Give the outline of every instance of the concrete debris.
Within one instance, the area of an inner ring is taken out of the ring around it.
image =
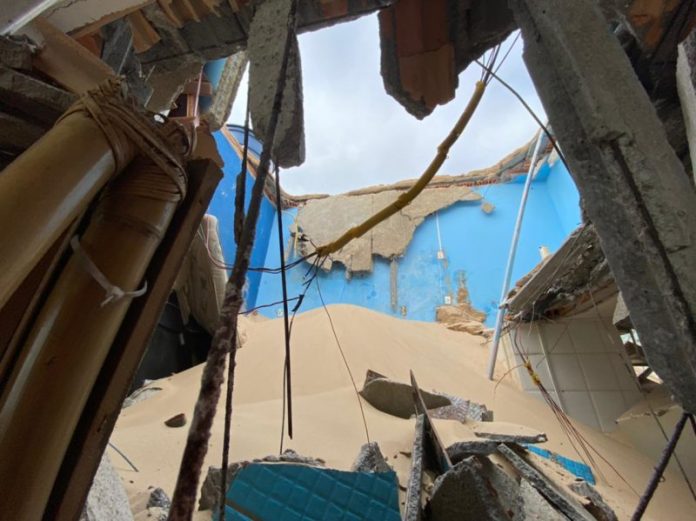
[[[497,495],[482,473],[482,464],[473,456],[458,463],[449,471],[436,479],[434,486],[432,496],[426,508],[429,521],[449,521],[453,520],[470,521],[488,520],[497,521],[509,521],[509,518],[498,500]]]
[[[519,490],[519,498],[525,521],[567,521],[566,517],[555,509],[526,479],[521,479]]]
[[[286,449],[280,456],[270,455],[260,459],[254,459],[253,462],[276,462],[293,463],[314,466],[324,466],[325,462],[323,459],[310,457],[301,455],[292,449]]]
[[[486,422],[493,421],[493,411],[488,410],[486,406],[482,404],[478,404],[462,398],[444,393],[440,393],[451,401],[451,405],[440,407],[431,411],[430,416],[435,419],[445,419],[456,420],[465,423],[468,421],[482,421]]]
[[[547,499],[559,510],[568,517],[572,521],[593,521],[594,519],[570,494],[566,493],[508,446],[500,444],[498,450],[519,473],[521,477],[528,481]]]
[[[210,466],[208,472],[203,482],[201,489],[201,493],[199,501],[199,510],[210,510],[217,511],[220,501],[220,494],[222,470],[219,468]],[[229,485],[240,470],[250,462],[238,462],[228,465],[227,472],[226,483]]]
[[[356,472],[388,472],[393,470],[387,463],[379,448],[378,442],[369,442],[362,446],[356,459],[351,468],[351,471]]]
[[[404,521],[420,521],[422,514],[422,509],[421,498],[422,494],[425,446],[426,440],[425,415],[417,415],[413,448],[411,455],[411,469],[406,493]]]
[[[188,82],[197,78],[202,70],[203,65],[203,61],[194,61],[184,65],[174,71],[162,72],[155,71],[148,79],[147,84],[151,87],[153,92],[146,105],[147,109],[153,112],[158,112],[167,111],[172,108],[176,100],[183,91],[184,87]]]
[[[478,456],[477,458],[482,467],[481,472],[495,492],[500,503],[503,509],[512,520],[525,519],[521,514],[521,507],[519,499],[519,488],[517,478],[512,467],[504,467],[505,461],[500,455],[492,454],[487,457]]]
[[[176,415],[166,420],[165,420],[164,424],[169,427],[176,428],[182,427],[186,425],[187,421],[186,415],[184,413],[180,413]]]
[[[374,378],[366,382],[359,394],[370,404],[377,409],[388,414],[402,418],[407,419],[415,414],[415,410],[413,400],[413,392],[410,385],[394,381],[384,378]],[[451,405],[450,400],[442,395],[421,391],[427,408],[432,409]]]
[[[410,113],[420,119],[430,114],[435,107],[453,99],[458,83],[458,74],[488,49],[503,41],[516,26],[506,0],[491,0],[475,2],[449,2],[445,0],[413,0],[406,2],[398,2],[380,12],[381,71],[386,91],[398,101]]]
[[[496,453],[499,442],[488,440],[469,440],[454,443],[447,448],[447,453],[453,463],[457,463],[473,455],[480,455],[487,456]]]
[[[477,202],[481,200],[481,196],[466,186],[453,186],[446,189],[426,189],[410,204],[394,215],[376,226],[360,238],[355,239],[343,248],[330,256],[323,266],[325,270],[330,270],[334,261],[343,264],[348,272],[372,272],[373,254],[386,259],[391,259],[403,255],[416,229],[428,215],[459,202]],[[385,190],[385,191],[360,195],[341,195],[319,199],[312,199],[299,209],[296,219],[296,229],[315,244],[320,245],[329,243],[366,218],[389,205],[402,193],[398,190]],[[313,249],[309,241],[300,241],[301,255],[309,254]]]
[[[168,495],[160,488],[156,488],[151,492],[146,506],[148,513],[148,517],[155,518],[156,521],[167,521],[168,515],[171,505],[171,501]]]
[[[264,139],[272,110],[287,38],[288,24],[287,22],[292,0],[267,0],[257,5],[251,24],[247,46],[250,64],[249,73],[250,95],[249,103],[255,133],[262,140]],[[273,149],[272,157],[279,166],[286,168],[298,166],[304,162],[305,156],[303,103],[300,54],[296,35],[292,35],[285,88]]]
[[[502,443],[517,443],[515,444],[529,443],[533,444],[546,442],[548,439],[545,433],[540,432],[525,426],[503,422],[485,422],[474,427],[474,434],[478,437]]]
[[[106,452],[102,458],[93,481],[82,513],[79,521],[133,521],[133,517],[126,492],[119,476],[114,469]]]
[[[575,493],[586,498],[590,503],[584,507],[599,521],[618,521],[618,518],[613,510],[604,500],[597,490],[589,483],[583,480],[571,484],[569,487]]]
[[[211,131],[219,130],[228,121],[244,73],[248,63],[247,52],[241,51],[227,58],[224,66],[221,77],[215,89],[212,103],[208,110],[203,114],[202,119],[208,122],[209,127]]]

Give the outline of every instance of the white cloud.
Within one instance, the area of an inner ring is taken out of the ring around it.
[[[339,193],[376,184],[386,184],[419,176],[434,156],[437,146],[447,134],[468,101],[481,70],[474,64],[460,75],[456,98],[421,121],[413,117],[385,92],[380,73],[380,53],[377,17],[373,15],[354,21],[300,36],[303,73],[307,160],[302,166],[288,170],[283,176],[283,187],[290,193]],[[459,174],[489,166],[531,138],[538,127],[522,106],[505,88],[493,80],[467,129],[452,149],[440,173]],[[522,60],[522,43],[520,39],[498,73],[517,89],[543,120],[544,112]],[[229,121],[243,125],[247,88],[245,77]]]

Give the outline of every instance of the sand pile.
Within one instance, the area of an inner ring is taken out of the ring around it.
[[[409,370],[413,370],[423,390],[444,392],[483,404],[494,411],[496,421],[521,424],[546,433],[549,441],[540,446],[578,460],[553,414],[541,401],[518,390],[508,378],[498,385],[484,378],[487,352],[481,337],[450,331],[441,325],[400,320],[355,306],[337,305],[328,308],[356,384],[361,388],[368,368],[399,382],[409,382]],[[348,470],[367,437],[355,393],[323,308],[297,316],[292,335],[292,371],[294,391],[294,440],[284,439],[284,448],[292,448],[301,454],[323,459],[328,467]],[[111,439],[141,470],[136,473],[115,454],[109,453],[133,500],[148,494],[148,487],[159,487],[172,494],[188,428],[165,427],[164,421],[182,412],[190,419],[197,394],[202,370],[200,366],[151,384],[162,389],[123,411]],[[278,453],[280,444],[282,374],[284,350],[282,320],[245,321],[246,341],[238,356],[230,461],[248,460]],[[628,439],[617,434],[605,435],[581,424],[575,424],[585,437],[628,482],[628,486],[609,466],[601,462],[597,488],[621,519],[628,519],[639,499],[630,487],[642,493],[654,463],[631,446]],[[387,415],[363,401],[371,441],[377,441],[389,464],[396,470],[402,487],[407,484],[411,460],[402,453],[411,451],[416,420]],[[693,519],[693,502],[681,477],[669,472],[655,495],[644,519]],[[219,467],[221,458],[223,407],[220,403],[206,464]],[[462,438],[467,428],[455,420],[434,420],[446,446]]]

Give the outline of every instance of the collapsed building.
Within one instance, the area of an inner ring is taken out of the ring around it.
[[[554,1],[294,0],[69,2],[33,0],[5,5],[0,44],[0,245],[0,512],[12,519],[128,518],[131,509],[103,497],[122,485],[103,456],[107,443],[139,472],[128,456],[159,452],[150,434],[164,432],[178,450],[132,476],[132,504],[145,498],[144,514],[191,520],[211,437],[223,445],[223,470],[203,487],[220,492],[207,506],[231,517],[277,519],[321,500],[322,515],[419,519],[594,519],[641,518],[651,503],[658,516],[678,518],[669,502],[687,512],[693,469],[693,438],[686,427],[696,409],[694,238],[696,220],[693,170],[696,14],[690,1]],[[278,169],[301,165],[305,156],[301,62],[297,35],[378,11],[384,89],[412,115],[420,119],[454,98],[460,72],[475,62],[485,70],[468,106],[420,179],[332,197],[288,195],[281,190]],[[434,178],[452,143],[462,134],[494,74],[498,46],[517,28],[525,41],[525,59],[553,128],[486,171]],[[325,310],[336,345],[351,372],[339,338],[351,332],[348,319],[337,334],[326,304],[351,303],[413,322],[394,324],[351,310],[357,325],[380,324],[353,351],[379,340],[402,354],[405,361],[359,362],[367,377],[358,399],[368,445],[350,471],[344,453],[355,454],[356,418],[342,423],[332,415],[331,397],[350,396],[356,380],[334,387],[335,374],[304,363],[292,383],[290,334],[296,310],[311,310],[299,320],[318,330],[317,317]],[[478,384],[467,389],[454,382],[467,357],[453,352],[456,342],[473,342],[460,331],[487,336],[498,312],[488,376],[510,375],[525,393],[504,392],[519,410],[494,406],[496,387],[469,367],[465,377]],[[290,439],[294,420],[321,429],[316,416],[332,417],[345,431],[325,432],[344,454],[308,438],[293,441],[306,457],[283,453],[272,457],[265,431],[281,404]],[[260,369],[272,358],[252,337],[263,338],[265,329],[284,339],[285,359],[276,357],[283,383],[272,393],[252,387],[234,395],[253,430],[231,421],[237,350],[241,376],[274,377]],[[169,382],[202,379],[198,398],[152,388],[135,391],[144,400],[121,411],[127,393],[146,382],[194,366]],[[414,322],[437,320],[451,327],[434,370],[409,340],[396,334],[402,327],[425,345],[443,329]],[[255,132],[225,124],[247,65],[250,85],[249,111]],[[248,444],[232,465],[228,457],[230,430],[242,432]],[[512,226],[522,233],[517,263],[503,263]],[[310,479],[349,491],[327,498],[303,485]],[[264,328],[238,316],[256,310],[281,319]],[[368,425],[377,426],[379,447],[396,452],[388,465],[370,441]],[[430,394],[403,383],[410,368],[427,383]],[[683,437],[666,484],[656,487],[684,430]],[[530,271],[500,303],[497,294],[510,276],[518,280]],[[516,202],[530,195],[526,220],[514,219]],[[663,429],[664,439],[646,434],[645,417]],[[463,254],[454,231],[466,230],[471,250]],[[505,368],[495,371],[497,342],[502,338]],[[145,448],[124,434],[130,428],[150,444]],[[553,428],[540,410],[562,425],[556,436],[547,435]],[[500,410],[506,421],[492,421],[486,406]],[[217,411],[226,421],[222,433],[213,422]],[[148,403],[173,414],[162,420]],[[490,257],[468,253],[490,247]],[[598,431],[618,431],[619,442]],[[292,268],[310,269],[309,281]],[[627,461],[604,460],[609,452]],[[227,400],[219,399],[227,378]]]

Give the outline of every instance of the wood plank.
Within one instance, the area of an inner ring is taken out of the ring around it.
[[[209,203],[222,176],[222,172],[211,160],[195,160],[188,164],[189,184],[187,196],[175,215],[165,236],[144,277],[151,283],[145,296],[134,300],[130,307],[88,400],[56,481],[44,518],[59,521],[74,521],[79,517],[93,478],[130,386],[173,285],[182,263]]]

